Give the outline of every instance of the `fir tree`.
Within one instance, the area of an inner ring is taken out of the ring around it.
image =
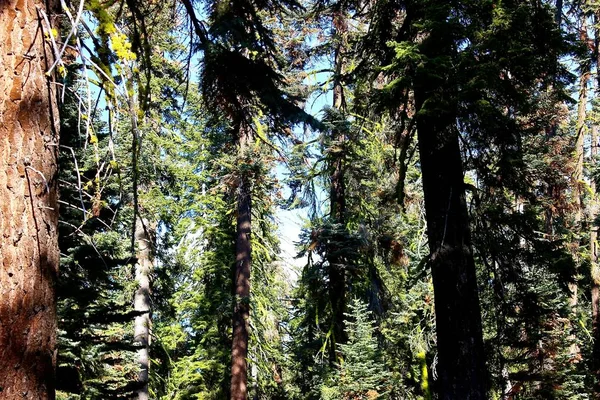
[[[340,363],[333,379],[333,385],[322,389],[323,399],[372,399],[384,397],[389,388],[389,374],[385,369],[381,359],[378,345],[371,319],[371,314],[367,309],[367,305],[356,299],[349,304],[349,311],[346,315],[345,325],[348,336],[348,342],[344,344],[339,344],[340,356]]]

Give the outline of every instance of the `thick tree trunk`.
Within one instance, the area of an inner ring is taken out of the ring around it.
[[[53,60],[52,50],[44,39],[50,29],[39,15],[46,12],[52,22],[55,3],[30,0],[11,1],[1,0],[0,6],[0,261],[0,399],[55,399],[56,326],[55,282],[57,278],[59,259],[57,232],[58,216],[57,187],[58,117],[54,87],[45,74]]]
[[[153,261],[151,239],[148,222],[139,217],[136,219],[135,232],[135,239],[137,246],[136,256],[137,260],[135,272],[135,277],[138,284],[138,288],[134,297],[134,310],[142,314],[135,317],[134,326],[134,343],[139,347],[137,354],[139,369],[137,380],[138,381],[137,398],[140,400],[145,400],[149,399],[149,393],[148,388],[150,359],[149,350],[151,338],[150,332],[151,328],[151,276],[153,269]]]
[[[481,317],[477,287],[475,266],[470,237],[469,218],[466,204],[464,178],[453,99],[452,79],[442,65],[437,61],[450,54],[453,45],[452,38],[444,32],[434,31],[421,43],[422,54],[432,60],[419,70],[415,80],[414,94],[417,113],[417,128],[423,184],[431,267],[434,289],[438,356],[439,398],[443,400],[486,400],[487,377],[483,344]]]
[[[483,345],[481,319],[474,262],[471,245],[460,152],[457,134],[453,127],[436,125],[434,116],[420,118],[417,123],[428,232],[435,300],[437,343],[439,357],[438,370],[441,400],[486,400],[486,382],[487,378]],[[418,100],[418,110],[422,105],[424,100]],[[416,98],[422,96],[415,93]]]
[[[234,282],[235,300],[233,314],[233,321],[231,381],[231,400],[246,400],[248,396],[247,380],[248,374],[247,358],[248,354],[250,303],[251,244],[251,183],[249,177],[245,174],[239,177],[239,185],[237,189],[236,253],[236,258],[234,270]],[[244,156],[249,149],[251,138],[251,130],[243,125],[239,129],[239,154]]]

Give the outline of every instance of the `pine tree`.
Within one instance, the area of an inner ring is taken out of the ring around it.
[[[0,225],[3,235],[0,241],[1,276],[0,287],[0,397],[9,398],[23,397],[41,399],[54,399],[56,356],[56,308],[55,291],[59,265],[58,236],[58,210],[57,173],[59,137],[55,70],[50,70],[56,57],[57,23],[57,2],[32,1],[5,1],[0,4],[1,47],[0,66],[2,77],[0,109],[0,151],[1,155],[0,172],[2,208],[0,212]]]
[[[59,231],[59,245],[61,253],[61,275],[57,286],[59,342],[57,384],[59,398],[104,398],[130,392],[129,381],[123,372],[135,370],[130,363],[133,349],[127,341],[127,324],[132,320],[125,282],[129,267],[126,247],[127,233],[118,228],[123,222],[119,216],[122,205],[119,201],[122,182],[118,173],[108,174],[103,181],[97,179],[104,171],[99,168],[98,154],[109,148],[111,143],[119,148],[120,137],[113,142],[106,125],[100,122],[92,114],[83,114],[92,120],[88,132],[79,123],[78,98],[85,97],[85,92],[79,89],[76,82],[81,64],[73,63],[67,67],[66,82],[73,88],[66,92],[60,110],[61,118],[60,187],[61,205]],[[116,168],[120,165],[115,159],[106,164]],[[97,142],[91,144],[90,133]]]

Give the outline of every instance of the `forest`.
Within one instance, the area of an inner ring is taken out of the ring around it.
[[[487,400],[600,399],[600,193],[600,0],[0,0],[0,399],[65,400],[109,399],[200,400]]]

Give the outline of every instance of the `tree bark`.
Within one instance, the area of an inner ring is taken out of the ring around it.
[[[588,83],[590,76],[590,71],[586,68],[587,64],[585,62],[579,78],[579,89],[576,133],[575,156],[576,160],[574,178],[576,202],[576,207],[574,219],[574,227],[575,231],[582,231],[582,225],[584,209],[584,196],[583,192],[584,182],[584,142],[586,131],[587,103],[588,103]],[[567,337],[571,343],[569,348],[569,352],[572,360],[576,362],[580,359],[580,350],[573,327],[570,325],[571,334]],[[577,313],[578,297],[578,284],[576,281],[569,283],[570,296],[569,303],[573,315]],[[580,39],[585,46],[588,42],[586,16],[582,15],[581,19],[580,35]],[[576,273],[581,265],[581,260],[579,254],[579,245],[582,243],[578,240],[577,244],[574,248],[573,257],[575,261]]]
[[[347,339],[344,323],[346,307],[346,275],[345,260],[337,246],[329,246],[327,259],[329,267],[328,273],[329,285],[329,300],[332,310],[333,334],[330,349],[330,359],[332,363],[337,361],[336,350],[336,343],[346,343]],[[346,140],[344,133],[334,129],[332,134],[336,142],[335,146],[340,146],[342,150],[334,153],[333,167],[330,179],[330,216],[333,223],[341,229],[345,230],[346,199],[345,180],[344,152],[343,148]],[[333,108],[340,112],[345,112],[346,107],[342,82],[344,46],[346,42],[346,20],[341,12],[336,12],[333,17],[334,32],[332,36],[337,43],[334,52],[333,103]]]
[[[449,126],[439,126],[430,118],[420,118],[417,123],[427,223],[435,301],[437,342],[439,355],[438,372],[441,383],[441,400],[467,400],[486,399],[486,370],[483,346],[481,319],[474,262],[471,245],[460,152],[456,130]],[[424,100],[417,100],[421,109]]]
[[[577,204],[575,216],[575,228],[578,229],[582,221],[583,211],[583,191],[582,191],[584,183],[583,169],[584,161],[584,145],[586,121],[587,93],[587,88],[589,77],[589,71],[586,70],[581,72],[580,79],[579,77],[580,85],[578,102],[577,131],[575,153],[576,163],[574,176],[576,192],[576,202]]]
[[[421,52],[429,61],[417,70],[414,88],[418,138],[423,185],[431,266],[434,290],[438,357],[439,398],[445,400],[487,400],[487,375],[485,361],[480,308],[477,287],[475,266],[471,243],[468,211],[466,206],[464,177],[455,112],[453,80],[440,60],[451,55],[453,38],[440,30],[433,30],[421,44]]]
[[[134,310],[142,314],[135,316],[134,327],[134,342],[139,348],[137,351],[137,357],[139,368],[137,379],[138,383],[137,396],[138,400],[149,400],[149,394],[148,386],[149,378],[149,370],[150,360],[149,349],[151,341],[151,301],[150,297],[151,291],[151,276],[153,269],[153,263],[151,239],[148,222],[142,219],[138,216],[136,219],[135,230],[135,242],[137,243],[135,276],[138,286],[134,298]]]
[[[247,364],[249,333],[250,299],[251,249],[251,186],[250,178],[245,172],[240,175],[237,191],[236,252],[236,258],[234,270],[234,282],[235,300],[233,314],[233,320],[231,382],[231,400],[246,400],[248,396],[247,380],[248,376],[248,368]],[[242,160],[249,149],[251,140],[251,130],[242,123],[239,129],[239,153]]]
[[[0,0],[0,7],[0,274],[0,399],[55,399],[56,322],[55,283],[57,278],[59,259],[57,232],[58,219],[57,186],[58,122],[57,102],[54,86],[45,73],[54,60],[52,49],[45,38],[51,32],[41,16],[45,13],[52,24],[56,5],[55,1],[18,0]]]
[[[593,391],[594,395],[593,399],[600,399],[600,268],[598,262],[598,228],[594,222],[598,212],[599,205],[594,180],[590,182],[590,193],[589,218],[591,222],[590,227],[590,235],[589,239],[590,255],[591,293],[592,317],[592,332],[594,340],[593,349],[593,363],[596,380]],[[598,125],[592,126],[591,145],[591,155],[593,161],[598,156]]]
[[[592,335],[594,339],[593,350],[593,368],[596,379],[594,385],[592,395],[592,399],[600,399],[600,269],[598,257],[598,228],[595,223],[598,213],[600,205],[597,194],[597,188],[592,178],[590,185],[590,194],[589,217],[591,222],[590,227],[590,262],[591,288],[592,318]],[[594,13],[594,30],[595,44],[594,49],[596,65],[600,65],[600,9],[596,9]],[[595,162],[598,155],[598,132],[600,128],[599,124],[593,124],[591,132],[591,161]],[[596,75],[596,96],[600,95],[600,70],[597,66]]]

